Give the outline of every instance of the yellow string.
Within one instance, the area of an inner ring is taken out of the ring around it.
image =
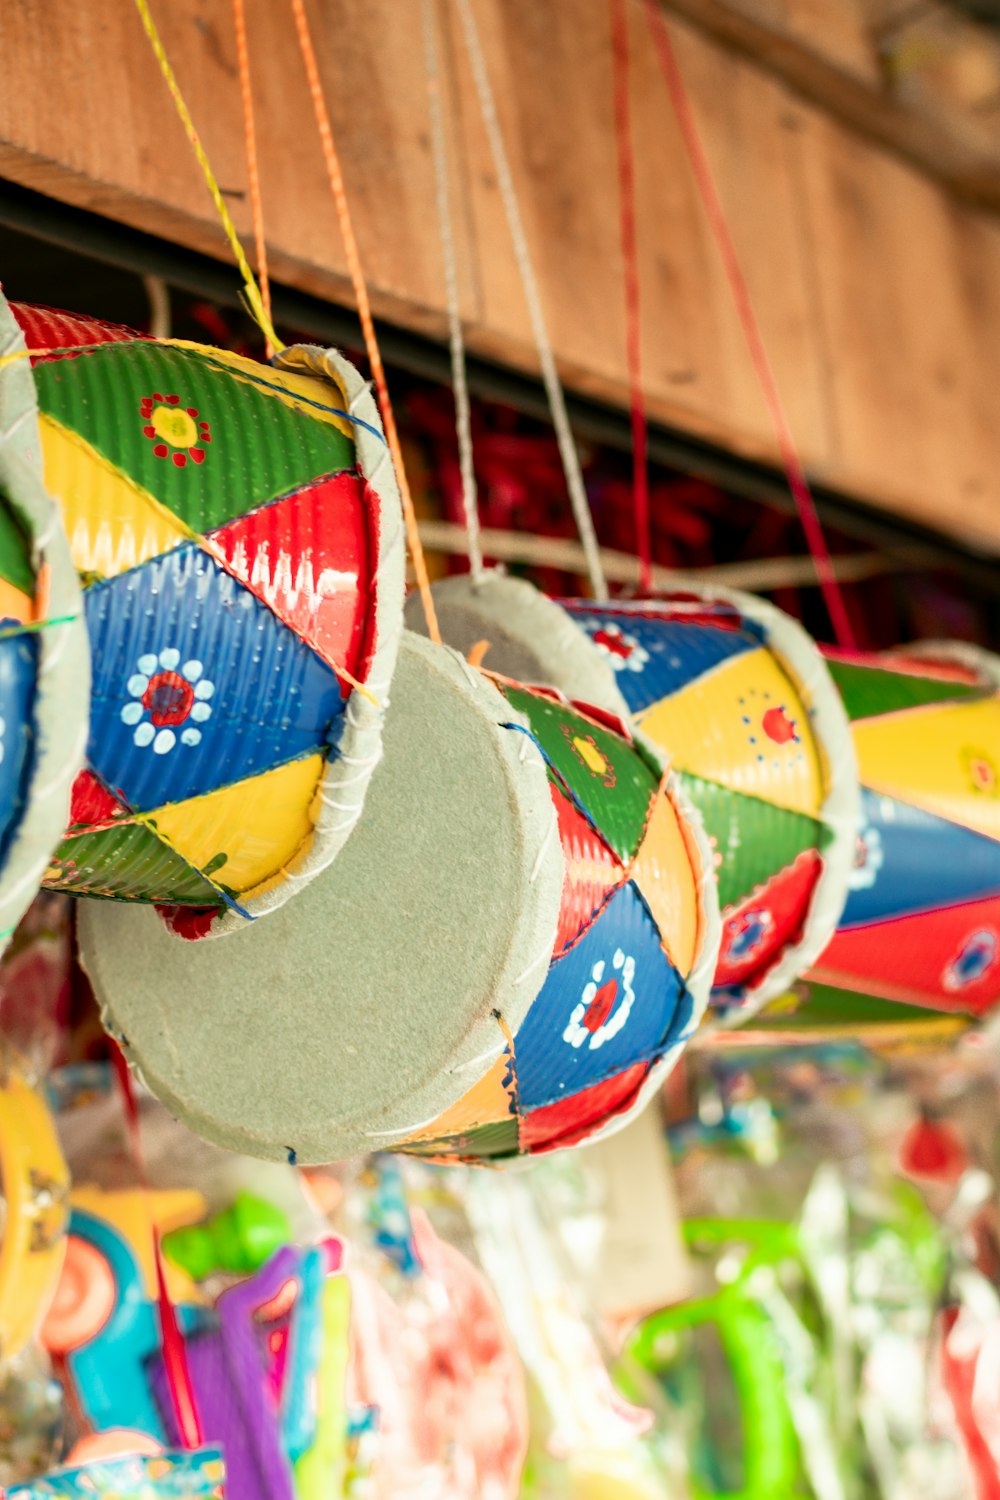
[[[244,130],[249,189],[256,253],[257,268],[263,306],[269,322],[271,318],[270,286],[256,140],[255,118],[244,0],[233,0],[234,23],[244,120]],[[271,338],[266,335],[266,355],[269,360],[274,352]]]
[[[285,347],[277,337],[263,302],[260,291],[244,252],[224,199],[201,142],[158,33],[146,0],[135,0],[136,7],[170,93],[201,170],[232,250],[244,283],[246,297],[251,313],[271,347],[279,351]]]

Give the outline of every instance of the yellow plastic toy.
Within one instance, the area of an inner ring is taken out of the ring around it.
[[[62,1270],[69,1213],[69,1178],[50,1111],[41,1092],[33,1084],[24,1065],[7,1052],[0,1054],[0,1173],[6,1210],[0,1249],[0,1359],[11,1360],[29,1345],[51,1302]]]

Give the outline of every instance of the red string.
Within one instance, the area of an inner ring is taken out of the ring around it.
[[[164,1373],[181,1441],[189,1451],[199,1448],[203,1441],[201,1422],[187,1360],[184,1339],[168,1289],[158,1230],[151,1209],[150,1217],[156,1275]],[[134,1164],[143,1190],[149,1192],[148,1177],[142,1145],[138,1104],[132,1079],[124,1055],[116,1043],[112,1043],[112,1058],[122,1098]]]
[[[633,494],[640,593],[652,593],[653,581],[647,452],[647,421],[641,369],[641,338],[640,293],[636,228],[634,155],[631,140],[630,115],[629,50],[627,0],[609,0],[614,71],[614,109],[618,167],[621,248],[623,257],[626,322],[626,340],[633,456]]]
[[[832,565],[811,491],[781,398],[728,224],[700,135],[659,0],[644,0],[654,46],[717,248],[721,257],[752,360],[772,422],[783,465],[813,561],[838,644],[845,649],[856,650],[855,637]]]

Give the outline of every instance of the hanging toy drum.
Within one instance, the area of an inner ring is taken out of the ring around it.
[[[625,724],[547,693],[500,681],[501,690],[545,758],[566,868],[557,935],[541,990],[493,1071],[444,1116],[395,1144],[402,1150],[434,1157],[472,1161],[546,1151],[592,1139],[628,1122],[658,1089],[704,1014],[718,955],[720,926],[711,852],[697,816],[651,744],[632,736]]]
[[[90,319],[26,306],[13,309],[32,351],[46,484],[57,500],[83,592],[94,674],[86,768],[75,783],[69,822],[44,883],[77,894],[159,903],[187,936],[231,929],[278,905],[333,859],[356,823],[380,745],[382,712],[402,622],[403,550],[398,494],[373,403],[359,375],[335,353],[299,346],[283,352],[272,366],[183,341],[159,341]]]
[[[850,718],[861,783],[862,811],[849,897],[834,939],[816,961],[814,976],[831,985],[941,1010],[984,1014],[1000,1000],[1000,658],[969,648],[934,643],[872,658],[827,652],[828,665]]]
[[[629,602],[552,601],[522,581],[491,573],[478,582],[460,576],[434,586],[439,620],[446,639],[463,651],[486,640],[485,665],[557,687],[575,701],[597,705],[633,722],[669,762],[689,799],[701,814],[714,854],[723,924],[721,952],[715,976],[714,1005],[751,1010],[782,991],[814,960],[831,936],[846,897],[856,826],[857,787],[847,721],[821,657],[800,626],[772,606],[750,596],[713,589]]]
[[[613,724],[475,671],[455,653],[406,634],[386,725],[384,760],[374,776],[364,818],[339,859],[292,904],[224,945],[179,944],[148,912],[98,902],[81,912],[82,953],[107,1021],[148,1085],[188,1125],[221,1144],[256,1154],[316,1162],[381,1148],[483,1160],[574,1142],[626,1116],[656,1085],[701,1016],[717,952],[718,921],[708,855],[656,757]]]
[[[404,633],[385,726],[384,756],[374,774],[363,817],[338,859],[280,910],[222,943],[181,943],[148,909],[120,903],[88,902],[80,910],[81,952],[108,1026],[149,1088],[189,1127],[224,1147],[267,1158],[317,1164],[387,1147],[449,1109],[503,1056],[506,1029],[518,1029],[543,980],[556,929],[564,866],[543,761],[516,713],[489,681],[448,650]]]
[[[21,332],[0,292],[0,951],[34,896],[65,825],[71,784],[83,763],[87,729],[89,658],[79,585],[54,506],[44,487],[33,382]]]

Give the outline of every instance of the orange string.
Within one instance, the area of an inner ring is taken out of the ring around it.
[[[257,151],[254,109],[247,38],[244,0],[233,0],[233,10],[237,55],[244,121],[244,129],[248,179],[258,275],[262,304],[266,314],[268,330],[272,321],[270,287]],[[265,331],[265,355],[270,361],[275,351],[269,332]]]
[[[429,635],[433,641],[440,644],[441,638],[423,550],[379,347],[372,318],[369,299],[345,191],[340,163],[334,140],[311,32],[303,0],[291,0],[292,8],[329,182],[336,209],[359,316],[386,438],[396,471],[410,550]]]
[[[157,1284],[157,1302],[160,1324],[162,1362],[168,1391],[183,1446],[191,1451],[200,1448],[203,1442],[203,1432],[197,1398],[188,1364],[185,1340],[168,1287],[159,1233],[154,1214],[148,1174],[142,1141],[138,1101],[126,1059],[117,1042],[111,1041],[111,1057],[121,1096],[133,1162],[148,1211]]]

